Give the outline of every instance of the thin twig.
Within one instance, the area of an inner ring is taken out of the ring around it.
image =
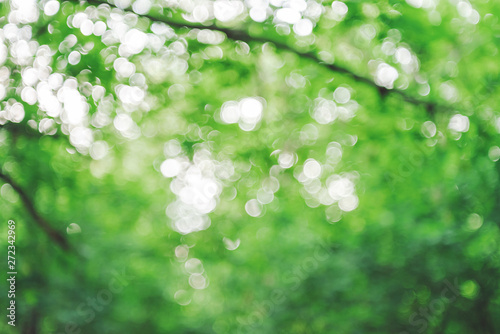
[[[424,107],[427,113],[431,116],[435,114],[437,110],[453,110],[452,106],[442,104],[430,101],[422,100],[417,97],[410,95],[403,90],[397,89],[390,89],[378,85],[372,80],[356,73],[347,68],[334,64],[326,63],[314,52],[305,52],[297,49],[284,42],[263,36],[253,35],[244,30],[217,26],[214,24],[205,24],[187,21],[186,20],[180,21],[174,19],[163,15],[147,14],[136,14],[130,7],[122,8],[104,0],[71,0],[72,2],[85,3],[96,5],[105,5],[146,18],[154,22],[160,22],[176,28],[205,29],[224,33],[229,39],[247,42],[272,43],[279,49],[296,54],[300,57],[311,60],[317,64],[333,72],[349,76],[354,80],[375,88],[381,96],[386,96],[392,93],[398,95],[405,101],[411,104]]]
[[[21,199],[28,212],[35,222],[49,237],[51,239],[65,250],[71,250],[68,242],[64,235],[60,232],[56,230],[39,214],[34,205],[32,201],[22,187],[15,182],[9,175],[5,174],[0,170],[0,179],[2,179],[7,183],[11,185],[13,189],[17,192]]]

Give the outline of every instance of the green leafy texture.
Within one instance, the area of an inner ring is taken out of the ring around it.
[[[0,155],[1,170],[26,193],[37,213],[70,242],[71,250],[64,250],[41,229],[13,185],[1,178],[1,233],[7,236],[8,219],[16,220],[17,327],[0,322],[1,333],[496,333],[500,331],[499,256],[499,144],[500,118],[498,107],[500,4],[492,1],[346,1],[347,14],[341,15],[343,2],[272,3],[263,22],[256,22],[247,2],[156,2],[144,10],[149,1],[82,2],[64,1],[54,13],[55,0],[25,5],[15,1],[1,3],[1,68]],[[302,34],[299,26],[280,21],[279,9],[304,5],[299,15],[313,25],[312,31]],[[226,21],[214,17],[214,5],[240,10]],[[307,177],[304,168],[312,160],[321,166],[320,174]],[[207,178],[199,194],[183,186],[200,184],[199,171]],[[201,214],[196,207],[212,200],[215,205]],[[167,159],[178,159],[179,171],[165,166]],[[203,221],[203,228],[181,232],[182,223],[192,227]],[[239,121],[229,118],[235,105],[241,109]],[[333,183],[340,178],[355,188],[345,190],[346,183]],[[5,280],[0,283],[2,294],[9,290]],[[253,107],[242,112],[244,103]],[[6,236],[0,244],[6,250]]]

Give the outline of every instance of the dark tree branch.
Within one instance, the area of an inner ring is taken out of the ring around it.
[[[281,41],[264,36],[252,35],[245,30],[222,27],[212,24],[205,24],[187,21],[186,20],[180,21],[164,15],[155,14],[151,13],[138,15],[129,7],[122,9],[113,4],[103,0],[69,0],[74,2],[91,4],[96,5],[105,5],[146,18],[154,22],[160,22],[175,28],[204,29],[221,32],[225,34],[229,39],[247,42],[272,43],[279,49],[293,53],[303,58],[308,59],[321,66],[333,72],[342,74],[350,77],[354,80],[372,87],[377,90],[382,97],[385,97],[392,93],[400,96],[404,101],[414,105],[423,107],[430,116],[433,116],[437,110],[453,110],[451,106],[439,104],[435,102],[422,100],[410,95],[403,90],[395,89],[390,89],[377,85],[373,80],[355,73],[349,69],[338,65],[325,63],[319,57],[315,52],[307,52],[299,50]]]
[[[17,123],[8,122],[5,124],[0,125],[0,130],[4,129],[10,133],[15,137],[20,137],[20,136],[24,137],[29,138],[39,139],[45,136],[49,136],[50,137],[59,139],[61,136],[59,132],[54,133],[49,135],[47,134],[41,133],[35,129],[28,126],[25,122]]]
[[[35,222],[48,236],[51,239],[62,248],[65,250],[70,250],[70,246],[67,240],[63,234],[55,229],[39,214],[34,205],[32,201],[22,187],[15,182],[9,175],[5,174],[0,170],[0,179],[2,179],[7,183],[11,185],[13,189],[17,192],[21,199],[24,205],[28,212]]]

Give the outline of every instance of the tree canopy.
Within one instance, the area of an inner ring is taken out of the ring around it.
[[[483,0],[345,0],[108,0],[68,1],[3,0],[0,5],[0,177],[1,247],[7,252],[8,219],[16,221],[17,305],[18,322],[15,328],[1,321],[1,333],[385,333],[500,333],[500,229],[500,140],[500,64],[498,57],[500,42],[500,2]],[[8,281],[1,280],[2,297],[8,290]]]

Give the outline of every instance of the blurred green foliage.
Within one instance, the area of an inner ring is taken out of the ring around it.
[[[360,1],[154,1],[11,1],[1,2],[0,59],[0,161],[3,178],[0,185],[1,235],[7,236],[7,219],[16,220],[17,300],[18,325],[14,328],[0,321],[0,332],[4,333],[500,333],[499,182],[499,64],[500,2],[454,0]],[[41,218],[68,241],[71,250],[65,250],[42,230],[11,182],[20,186]],[[8,284],[2,279],[0,289],[3,299]],[[7,237],[0,238],[0,246],[7,251]]]

